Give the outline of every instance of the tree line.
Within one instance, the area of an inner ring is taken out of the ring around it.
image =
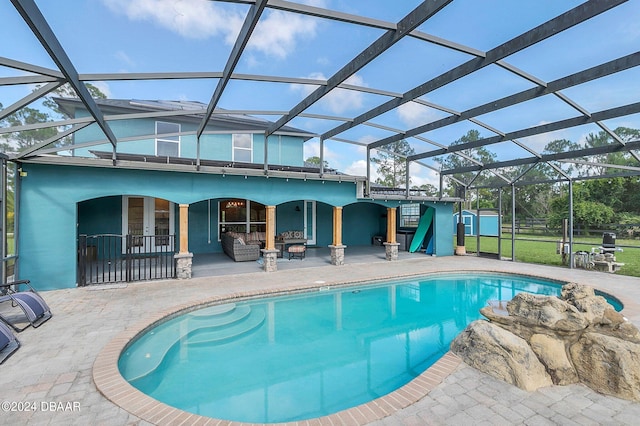
[[[457,187],[471,185],[478,190],[466,191],[466,208],[498,209],[498,191],[502,191],[503,205],[511,204],[511,186],[507,183],[515,180],[524,183],[516,187],[515,198],[515,219],[537,218],[546,219],[549,227],[558,227],[569,214],[569,192],[566,176],[573,178],[573,200],[574,222],[589,227],[597,227],[609,223],[640,224],[640,176],[609,176],[621,173],[620,169],[610,166],[623,166],[640,167],[639,161],[625,150],[569,161],[516,166],[478,172],[457,173],[446,180],[442,195],[453,197],[458,196]],[[377,167],[376,184],[387,187],[406,189],[407,168],[405,158],[416,153],[414,149],[405,139],[386,145],[372,156],[371,160]],[[456,169],[481,164],[490,164],[498,161],[496,154],[484,147],[480,147],[433,158],[442,170]],[[582,144],[565,139],[552,140],[544,148],[542,154],[562,153],[587,148],[595,148],[617,143],[608,132],[589,133]],[[622,142],[640,139],[640,130],[619,126],[613,131]],[[453,146],[476,141],[482,138],[478,130],[471,130],[451,144]],[[439,189],[431,184],[409,186],[427,196],[439,196]],[[509,221],[512,209],[503,207],[503,212]]]

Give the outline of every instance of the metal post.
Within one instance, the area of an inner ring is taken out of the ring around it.
[[[476,205],[477,215],[476,219],[477,223],[476,231],[477,249],[477,256],[480,256],[480,243],[481,245],[480,238],[480,211],[479,188],[477,188],[476,191]]]
[[[499,187],[498,190],[498,250],[497,248],[499,261],[502,257],[501,241],[502,237],[502,226],[503,222],[502,207],[502,187]]]
[[[410,194],[410,172],[409,174],[410,161],[407,159],[405,160],[406,164],[406,174],[405,178],[406,190],[406,198],[409,198]]]
[[[268,173],[268,133],[265,132],[264,137],[264,162],[263,166],[264,170],[264,174],[267,175]]]
[[[0,284],[5,284],[7,281],[6,271],[7,273],[7,240],[6,242],[7,230],[6,228],[7,224],[6,217],[7,209],[6,205],[7,191],[7,159],[4,154],[0,154],[1,161],[0,180],[0,199],[1,217],[0,228],[1,226],[0,235],[0,245],[1,243],[0,254],[2,257]]]
[[[322,177],[324,173],[324,139],[322,138],[320,138],[319,152],[320,164],[320,176]]]
[[[573,218],[574,214],[573,209],[573,181],[571,178],[569,181],[569,226],[568,224],[569,232],[569,268],[573,269],[574,265],[573,242],[574,227]]]
[[[197,135],[196,144],[196,169],[199,170],[200,170],[200,155],[201,157],[200,150],[201,149],[200,142],[200,135]]]
[[[83,286],[87,285],[86,268],[87,270],[87,255],[88,257],[87,248],[87,235],[80,235],[78,239],[78,286]]]
[[[511,224],[512,230],[512,241],[511,258],[514,263],[515,261],[515,229],[516,213],[515,194],[516,196],[515,183],[511,183],[512,201],[512,206],[511,204],[512,212],[512,226]]]
[[[369,196],[370,192],[371,192],[370,188],[371,184],[371,172],[370,168],[371,156],[370,149],[371,148],[367,147],[366,154],[366,187],[366,191],[365,196]]]

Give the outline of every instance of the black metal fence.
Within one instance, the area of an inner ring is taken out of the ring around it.
[[[78,239],[78,286],[84,286],[92,284],[127,282],[172,278],[176,278],[175,249],[175,235],[152,235],[148,236],[130,235],[104,234],[100,235],[80,235]]]

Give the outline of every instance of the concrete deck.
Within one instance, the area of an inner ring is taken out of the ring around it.
[[[38,329],[28,329],[18,335],[22,348],[0,367],[0,401],[4,401],[0,415],[0,424],[58,425],[193,424],[195,418],[187,416],[169,418],[161,412],[152,423],[126,411],[105,398],[97,389],[93,377],[93,366],[98,356],[104,355],[103,349],[130,330],[138,328],[163,311],[169,311],[179,305],[195,304],[207,299],[242,293],[266,292],[275,289],[297,288],[317,285],[318,280],[327,285],[430,273],[440,271],[483,270],[520,273],[588,284],[618,297],[625,304],[624,315],[636,324],[640,324],[640,279],[595,272],[491,260],[468,256],[435,258],[416,254],[394,262],[371,258],[363,263],[350,262],[342,266],[312,266],[311,260],[298,264],[306,267],[267,273],[259,271],[200,278],[50,291],[43,293],[55,316]],[[462,424],[525,424],[529,425],[564,424],[637,424],[640,417],[640,404],[598,394],[581,385],[545,388],[533,393],[526,392],[487,376],[460,363],[422,398],[402,409],[388,408],[389,415],[380,420],[357,419],[352,416],[332,418],[333,423],[389,425]]]

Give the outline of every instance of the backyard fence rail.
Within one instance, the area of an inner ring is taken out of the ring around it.
[[[103,234],[99,235],[80,235],[78,239],[78,286],[83,286],[95,284],[126,282],[172,278],[176,278],[175,251],[175,235],[130,235]]]

